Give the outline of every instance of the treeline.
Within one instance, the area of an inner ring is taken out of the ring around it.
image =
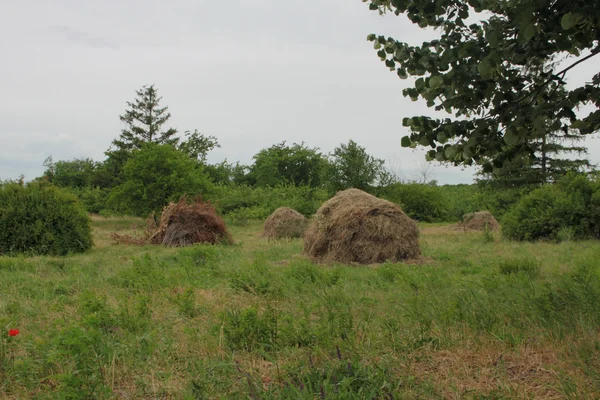
[[[246,165],[225,161],[215,164],[207,163],[207,153],[220,146],[216,137],[203,135],[198,131],[188,132],[180,139],[175,128],[164,128],[170,117],[167,107],[159,107],[160,98],[152,85],[138,91],[135,101],[128,104],[129,108],[120,118],[125,127],[106,152],[106,159],[100,162],[89,159],[81,159],[54,161],[49,157],[44,164],[46,169],[42,177],[36,179],[62,188],[75,194],[88,212],[106,215],[132,215],[145,217],[184,195],[192,196],[199,195],[212,202],[225,217],[234,222],[265,218],[278,207],[289,206],[310,217],[324,201],[340,190],[354,187],[399,204],[412,219],[427,222],[459,222],[465,213],[488,209],[498,218],[507,220],[506,235],[518,239],[530,239],[561,236],[599,237],[600,193],[598,181],[585,174],[568,175],[568,171],[577,170],[577,166],[565,164],[564,169],[555,169],[552,174],[537,174],[538,178],[530,179],[538,169],[525,163],[491,174],[482,172],[476,184],[439,186],[434,182],[401,182],[387,170],[383,161],[367,153],[366,149],[352,140],[341,144],[328,154],[304,144],[282,142],[261,150],[254,155],[252,164]],[[530,221],[529,226],[539,225],[536,232],[522,231],[518,219],[527,219],[529,215],[538,215],[538,221]],[[557,185],[544,185],[547,181],[564,183]]]

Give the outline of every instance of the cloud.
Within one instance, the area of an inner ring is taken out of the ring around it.
[[[109,48],[115,50],[119,49],[120,47],[117,43],[102,37],[95,36],[90,34],[68,26],[62,25],[51,26],[50,29],[51,31],[59,33],[63,35],[67,40],[75,42],[83,43],[91,47],[96,48]]]

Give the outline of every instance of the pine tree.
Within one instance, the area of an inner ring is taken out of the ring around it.
[[[168,107],[159,107],[159,103],[162,98],[158,96],[158,90],[152,86],[145,86],[140,90],[136,91],[137,96],[134,102],[128,102],[129,109],[124,114],[120,116],[120,120],[125,123],[126,128],[122,130],[120,137],[113,141],[113,146],[118,150],[128,150],[139,149],[145,143],[169,144],[176,145],[179,139],[175,136],[177,132],[173,127],[163,131],[162,126],[170,119],[171,115],[168,111]]]
[[[502,168],[496,169],[491,173],[479,173],[483,178],[478,181],[482,183],[486,183],[499,188],[507,188],[537,185],[554,182],[571,171],[589,170],[591,165],[588,159],[582,156],[587,155],[586,147],[576,145],[584,140],[583,136],[570,132],[559,131],[551,132],[529,140],[527,144],[528,152],[515,154],[505,160]]]

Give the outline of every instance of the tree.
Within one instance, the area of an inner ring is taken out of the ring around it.
[[[502,168],[498,168],[490,173],[479,172],[482,177],[478,182],[497,188],[506,188],[526,186],[535,186],[557,181],[569,172],[582,172],[592,166],[587,158],[575,158],[587,154],[587,149],[576,144],[584,139],[583,136],[569,132],[558,131],[542,135],[538,138],[531,139],[527,147],[531,149],[531,153],[522,153],[504,162]]]
[[[262,150],[253,157],[255,163],[251,166],[249,174],[256,182],[256,186],[275,186],[283,184],[290,184],[296,186],[303,186],[318,187],[322,185],[323,181],[323,177],[326,170],[327,164],[326,158],[320,153],[318,148],[308,148],[304,143],[287,146],[285,141],[268,148]]]
[[[185,135],[188,139],[179,144],[179,149],[190,156],[193,159],[198,160],[201,164],[206,164],[207,154],[215,148],[220,148],[217,138],[213,136],[205,136],[195,129],[194,132],[186,131]]]
[[[190,159],[188,155],[167,144],[147,143],[140,149],[134,151],[124,167],[123,172],[123,182],[112,190],[109,197],[109,202],[116,211],[137,216],[147,216],[150,212],[158,211],[170,201],[176,201],[183,195],[207,194],[212,188],[212,183],[202,170],[198,168],[198,163]]]
[[[370,192],[375,184],[385,185],[390,183],[391,177],[384,166],[384,160],[375,158],[367,153],[365,148],[351,140],[346,144],[342,144],[333,151],[330,156],[328,173],[329,187],[331,192],[351,188],[355,188]]]
[[[411,134],[402,138],[402,147],[429,146],[427,158],[458,164],[482,163],[485,173],[501,167],[505,161],[531,151],[532,137],[539,137],[549,132],[576,130],[581,136],[600,130],[600,73],[596,73],[589,82],[571,90],[564,89],[566,76],[574,68],[600,54],[600,8],[597,1],[581,0],[423,0],[366,0],[371,10],[404,14],[421,28],[432,27],[440,31],[440,38],[416,46],[374,34],[368,36],[382,61],[401,78],[416,77],[414,84],[402,93],[413,100],[424,99],[429,107],[452,114],[454,118],[433,118],[427,115],[403,118],[403,125],[410,128]],[[595,109],[587,113],[573,111],[583,104],[594,104]],[[479,20],[466,22],[473,12],[480,13]],[[570,65],[558,67],[567,61]]]
[[[143,144],[148,143],[167,144],[176,145],[179,139],[175,136],[177,132],[173,127],[166,130],[162,130],[162,126],[170,119],[171,115],[168,111],[168,107],[160,107],[159,104],[162,97],[158,97],[158,90],[152,86],[145,86],[136,92],[137,98],[132,102],[127,102],[129,109],[124,114],[120,116],[120,120],[127,126],[122,131],[120,137],[113,141],[113,146],[117,149],[121,149],[132,150],[141,148]]]
[[[61,161],[53,162],[51,155],[43,164],[47,168],[44,175],[48,181],[60,187],[81,188],[92,187],[96,171],[98,164],[90,158],[82,159],[74,159],[70,161]]]

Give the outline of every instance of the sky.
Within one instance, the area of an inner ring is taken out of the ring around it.
[[[407,81],[400,80],[380,61],[366,36],[370,33],[384,34],[417,45],[436,36],[434,31],[418,29],[403,16],[380,16],[360,0],[231,0],[227,1],[189,0],[0,0],[0,180],[19,177],[22,173],[29,180],[44,173],[43,161],[50,155],[55,161],[89,157],[99,161],[123,127],[119,117],[142,86],[154,84],[172,115],[170,125],[181,132],[197,129],[203,134],[216,136],[221,146],[209,155],[209,162],[231,161],[249,164],[259,150],[280,142],[303,143],[327,153],[351,139],[365,147],[369,153],[386,161],[390,169],[404,179],[416,179],[425,171],[429,178],[446,184],[472,182],[475,169],[434,165],[427,168],[422,150],[401,149],[400,139],[409,132],[402,125],[403,117],[430,113],[424,102],[413,102],[401,95]],[[600,145],[597,140],[588,139],[592,162],[600,162]]]

